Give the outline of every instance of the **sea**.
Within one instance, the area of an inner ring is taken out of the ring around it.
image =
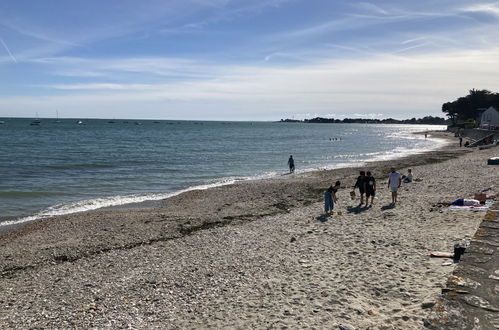
[[[315,170],[360,166],[370,161],[387,160],[439,148],[445,141],[411,133],[432,130],[444,130],[445,126],[370,124],[326,124],[304,123],[143,120],[61,119],[41,119],[39,125],[31,125],[34,119],[20,118],[0,118],[0,227],[26,222],[48,217],[92,210],[107,207],[164,199],[189,190],[209,188],[249,180],[272,178],[284,179]],[[296,172],[289,176],[287,162],[291,154],[295,160]]]

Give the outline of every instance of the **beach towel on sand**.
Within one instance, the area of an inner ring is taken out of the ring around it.
[[[448,208],[448,210],[453,211],[487,211],[492,203],[493,202],[489,200],[484,203],[486,204],[481,204],[477,201],[475,201],[479,203],[471,202],[465,202],[468,201],[474,201],[472,200],[466,200],[462,201],[462,202],[458,200],[454,201],[452,206],[451,204]],[[463,205],[466,204],[468,205]]]

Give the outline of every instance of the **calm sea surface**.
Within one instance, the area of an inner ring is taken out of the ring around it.
[[[353,166],[369,160],[383,160],[436,148],[442,142],[409,133],[446,128],[439,126],[405,125],[330,124],[239,122],[152,121],[116,120],[85,120],[79,125],[76,120],[62,119],[58,123],[53,119],[41,119],[41,126],[30,126],[32,120],[6,118],[0,128],[0,225],[110,206],[165,198],[189,189],[201,189],[256,178],[280,177],[287,172],[287,160],[290,154],[294,156],[298,173],[315,169]]]

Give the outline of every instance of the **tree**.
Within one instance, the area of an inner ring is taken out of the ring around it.
[[[456,100],[451,102],[447,102],[442,105],[442,112],[446,113],[446,116],[450,118],[454,126],[459,121],[475,120],[478,114],[477,109],[482,108],[487,108],[491,106],[499,106],[499,93],[493,93],[487,90],[482,90],[470,89],[468,96],[460,97]]]
[[[442,112],[446,113],[447,117],[452,121],[452,125],[455,125],[458,114],[452,102],[447,102],[442,105]]]

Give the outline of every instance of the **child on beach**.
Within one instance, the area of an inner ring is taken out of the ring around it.
[[[360,171],[360,175],[359,175],[353,188],[355,190],[356,187],[357,189],[358,187],[361,198],[360,204],[361,206],[364,202],[365,184],[365,171]]]
[[[366,201],[366,205],[367,207],[369,197],[371,197],[371,201],[370,206],[372,206],[375,195],[376,188],[376,184],[375,179],[372,175],[370,171],[367,171],[366,175],[365,186]]]
[[[408,174],[403,176],[402,177],[402,178],[404,182],[405,183],[409,183],[413,181],[413,178],[412,169],[408,169]]]
[[[334,208],[334,203],[338,202],[337,201],[336,193],[338,190],[340,186],[340,181],[337,181],[334,186],[331,186],[325,191],[324,196],[324,200],[325,204],[324,207],[326,215],[331,215],[332,212]]]

